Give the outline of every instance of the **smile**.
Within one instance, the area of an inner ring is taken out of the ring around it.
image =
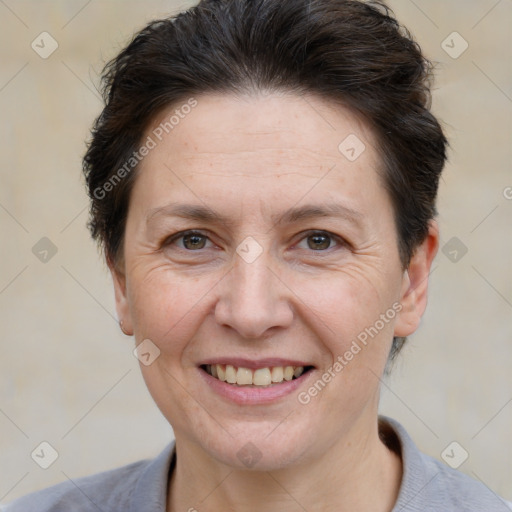
[[[313,368],[312,366],[276,366],[253,369],[231,365],[217,364],[208,364],[200,366],[204,371],[213,377],[223,382],[237,386],[246,386],[269,387],[281,384],[284,381],[290,381],[296,379]]]

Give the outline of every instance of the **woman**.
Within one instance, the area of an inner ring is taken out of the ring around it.
[[[447,140],[429,109],[430,64],[382,3],[345,0],[208,0],[174,19],[152,22],[106,67],[106,106],[96,122],[83,166],[91,200],[91,233],[102,246],[113,277],[117,310],[123,333],[135,336],[143,377],[154,400],[174,430],[176,439],[157,458],[35,492],[7,506],[6,511],[254,511],[506,511],[507,505],[483,485],[420,453],[399,422],[378,416],[380,379],[425,311],[429,271],[439,243],[435,204],[439,178],[445,162]]]

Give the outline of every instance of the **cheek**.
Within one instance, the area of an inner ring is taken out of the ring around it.
[[[209,303],[209,293],[215,284],[215,280],[205,277],[197,278],[180,276],[165,266],[147,269],[140,268],[132,272],[128,290],[131,310],[136,336],[138,340],[149,338],[158,346],[163,355],[171,353],[175,356],[182,352],[187,342],[204,319],[211,307]]]
[[[305,310],[320,339],[324,340],[326,347],[335,359],[350,349],[356,339],[362,349],[354,359],[367,361],[373,359],[380,361],[387,356],[389,341],[392,337],[395,314],[392,306],[398,295],[391,283],[386,283],[380,276],[370,273],[347,269],[324,277],[305,279],[297,286],[297,295],[304,298]],[[373,343],[374,339],[388,342]],[[392,314],[385,316],[390,310]]]
[[[348,331],[358,327],[370,318],[379,313],[379,309],[386,299],[379,288],[379,283],[372,281],[370,276],[353,272],[348,269],[343,270],[308,279],[301,280],[301,283],[296,285],[297,292],[312,311],[330,327],[341,332]]]

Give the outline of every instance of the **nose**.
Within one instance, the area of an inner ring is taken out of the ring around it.
[[[294,316],[290,299],[290,290],[270,267],[269,257],[264,253],[250,264],[237,255],[233,268],[220,284],[219,297],[215,309],[215,318],[219,324],[236,330],[239,335],[247,339],[258,339],[265,338],[273,328],[285,328],[291,325]]]

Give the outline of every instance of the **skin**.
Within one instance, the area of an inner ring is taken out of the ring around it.
[[[255,93],[245,96],[211,94],[197,97],[198,105],[143,159],[131,198],[125,233],[123,260],[111,265],[118,313],[126,332],[135,336],[137,344],[148,338],[160,349],[160,356],[150,365],[140,367],[153,399],[172,426],[176,437],[177,463],[169,484],[168,511],[328,511],[352,510],[390,512],[397,497],[402,474],[401,460],[379,440],[377,422],[380,380],[394,336],[407,336],[416,330],[426,305],[428,274],[438,246],[438,231],[435,221],[405,271],[400,262],[392,206],[377,170],[380,164],[372,131],[350,111],[312,96]],[[268,405],[237,405],[213,392],[198,376],[198,362],[220,356],[255,358],[280,357],[310,361],[315,369],[298,391],[306,390],[351,347],[352,340],[398,302],[402,309],[307,406],[297,402],[297,392]],[[334,202],[356,212],[356,218],[328,216],[276,223],[286,210],[310,204],[321,207]],[[202,221],[154,213],[171,203],[205,206],[225,217],[224,221]],[[339,152],[338,145],[351,133],[363,140],[366,150],[352,163]],[[254,238],[264,251],[254,262],[246,263],[235,250],[248,235]],[[249,441],[261,452],[261,459],[249,470],[236,454]],[[202,231],[204,247],[196,249],[181,238],[169,242],[170,236],[188,229]],[[154,121],[146,136],[175,110],[175,105]],[[326,238],[312,239],[310,230],[322,230]]]

